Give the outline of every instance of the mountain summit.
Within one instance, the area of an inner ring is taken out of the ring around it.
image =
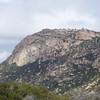
[[[56,59],[54,58],[62,56],[66,54],[66,52],[70,51],[70,47],[78,45],[83,42],[87,40],[91,40],[92,38],[97,36],[100,37],[100,33],[98,33],[84,29],[80,30],[74,30],[68,29],[70,30],[60,29],[56,29],[52,30],[48,29],[46,29],[42,30],[42,31],[29,36],[28,36],[25,38],[17,45],[12,54],[9,58],[8,61],[9,64],[13,64],[14,63],[18,66],[22,66],[35,61],[38,59],[46,60],[49,59]]]
[[[0,65],[0,82],[23,81],[34,84],[40,84],[45,86],[49,89],[55,91],[59,93],[64,93],[69,90],[76,87],[81,86],[88,86],[89,82],[94,82],[93,78],[94,80],[95,78],[96,85],[98,82],[97,78],[98,79],[100,72],[100,32],[91,31],[87,29],[43,29],[42,31],[35,33],[24,38],[15,48],[13,52],[10,56],[6,61]]]

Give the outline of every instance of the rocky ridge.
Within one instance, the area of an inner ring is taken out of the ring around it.
[[[23,81],[28,82],[34,84],[40,84],[45,86],[50,90],[52,90],[58,93],[64,93],[69,90],[76,87],[85,85],[87,83],[92,79],[100,74],[100,32],[91,31],[87,29],[52,29],[54,30],[49,29],[45,29],[41,31],[32,35],[30,35],[24,38],[15,48],[12,54],[4,63],[0,65],[0,82],[4,82],[17,81],[21,82]]]
[[[53,30],[47,29],[46,29],[42,30],[42,31],[32,35],[30,35],[25,38],[17,45],[12,54],[8,60],[9,64],[16,63],[17,66],[22,66],[28,63],[31,63],[35,61],[39,58],[39,59],[41,58],[45,60],[46,59],[52,57],[52,58],[54,57],[61,56],[65,55],[67,49],[67,52],[72,45],[75,45],[73,46],[78,45],[84,41],[89,40],[90,40],[94,37],[99,36],[100,38],[100,34],[99,34],[95,32],[84,29],[82,30],[73,30],[57,29],[59,30],[55,29]]]

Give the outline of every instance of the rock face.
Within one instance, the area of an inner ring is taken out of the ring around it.
[[[47,87],[48,89],[53,90],[57,92],[64,92],[74,87],[76,87],[84,84],[92,79],[96,76],[100,74],[100,33],[98,32],[91,31],[86,29],[79,29],[81,30],[73,29],[52,29],[54,30],[49,29],[45,29],[41,31],[32,35],[30,35],[23,39],[15,48],[11,56],[2,64],[1,63],[0,72],[0,82],[13,81],[24,81],[35,84],[41,84]]]
[[[92,39],[93,37],[100,36],[100,34],[87,30],[69,30],[61,29],[57,30],[57,29],[52,30],[48,29],[46,29],[42,30],[42,31],[32,35],[28,36],[21,41],[16,47],[12,54],[8,60],[9,64],[17,63],[15,64],[18,66],[22,66],[26,64],[31,63],[37,60],[38,59],[43,58],[41,59],[46,60],[52,58],[54,59],[56,57],[62,56],[66,54],[66,51],[69,51],[69,49],[72,45],[75,46],[73,45],[78,45],[84,41]]]

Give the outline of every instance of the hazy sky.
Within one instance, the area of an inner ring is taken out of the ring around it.
[[[91,29],[92,30],[100,31],[100,0],[0,0],[0,62],[4,60],[12,51],[16,44],[24,37],[29,34],[39,31],[44,28],[82,28],[82,27]]]

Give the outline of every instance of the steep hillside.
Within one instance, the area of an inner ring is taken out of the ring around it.
[[[83,86],[86,84],[88,85],[91,80],[98,76],[100,76],[100,33],[98,32],[91,31],[86,29],[79,29],[81,30],[73,29],[67,29],[69,30],[63,29],[52,29],[54,30],[49,29],[45,29],[41,31],[32,35],[30,35],[24,38],[15,48],[12,54],[5,62],[0,65],[0,83],[7,82],[15,81],[19,82],[23,82],[23,81],[34,84],[40,84],[47,87],[48,89],[56,92],[57,93],[66,93],[68,90]]]

